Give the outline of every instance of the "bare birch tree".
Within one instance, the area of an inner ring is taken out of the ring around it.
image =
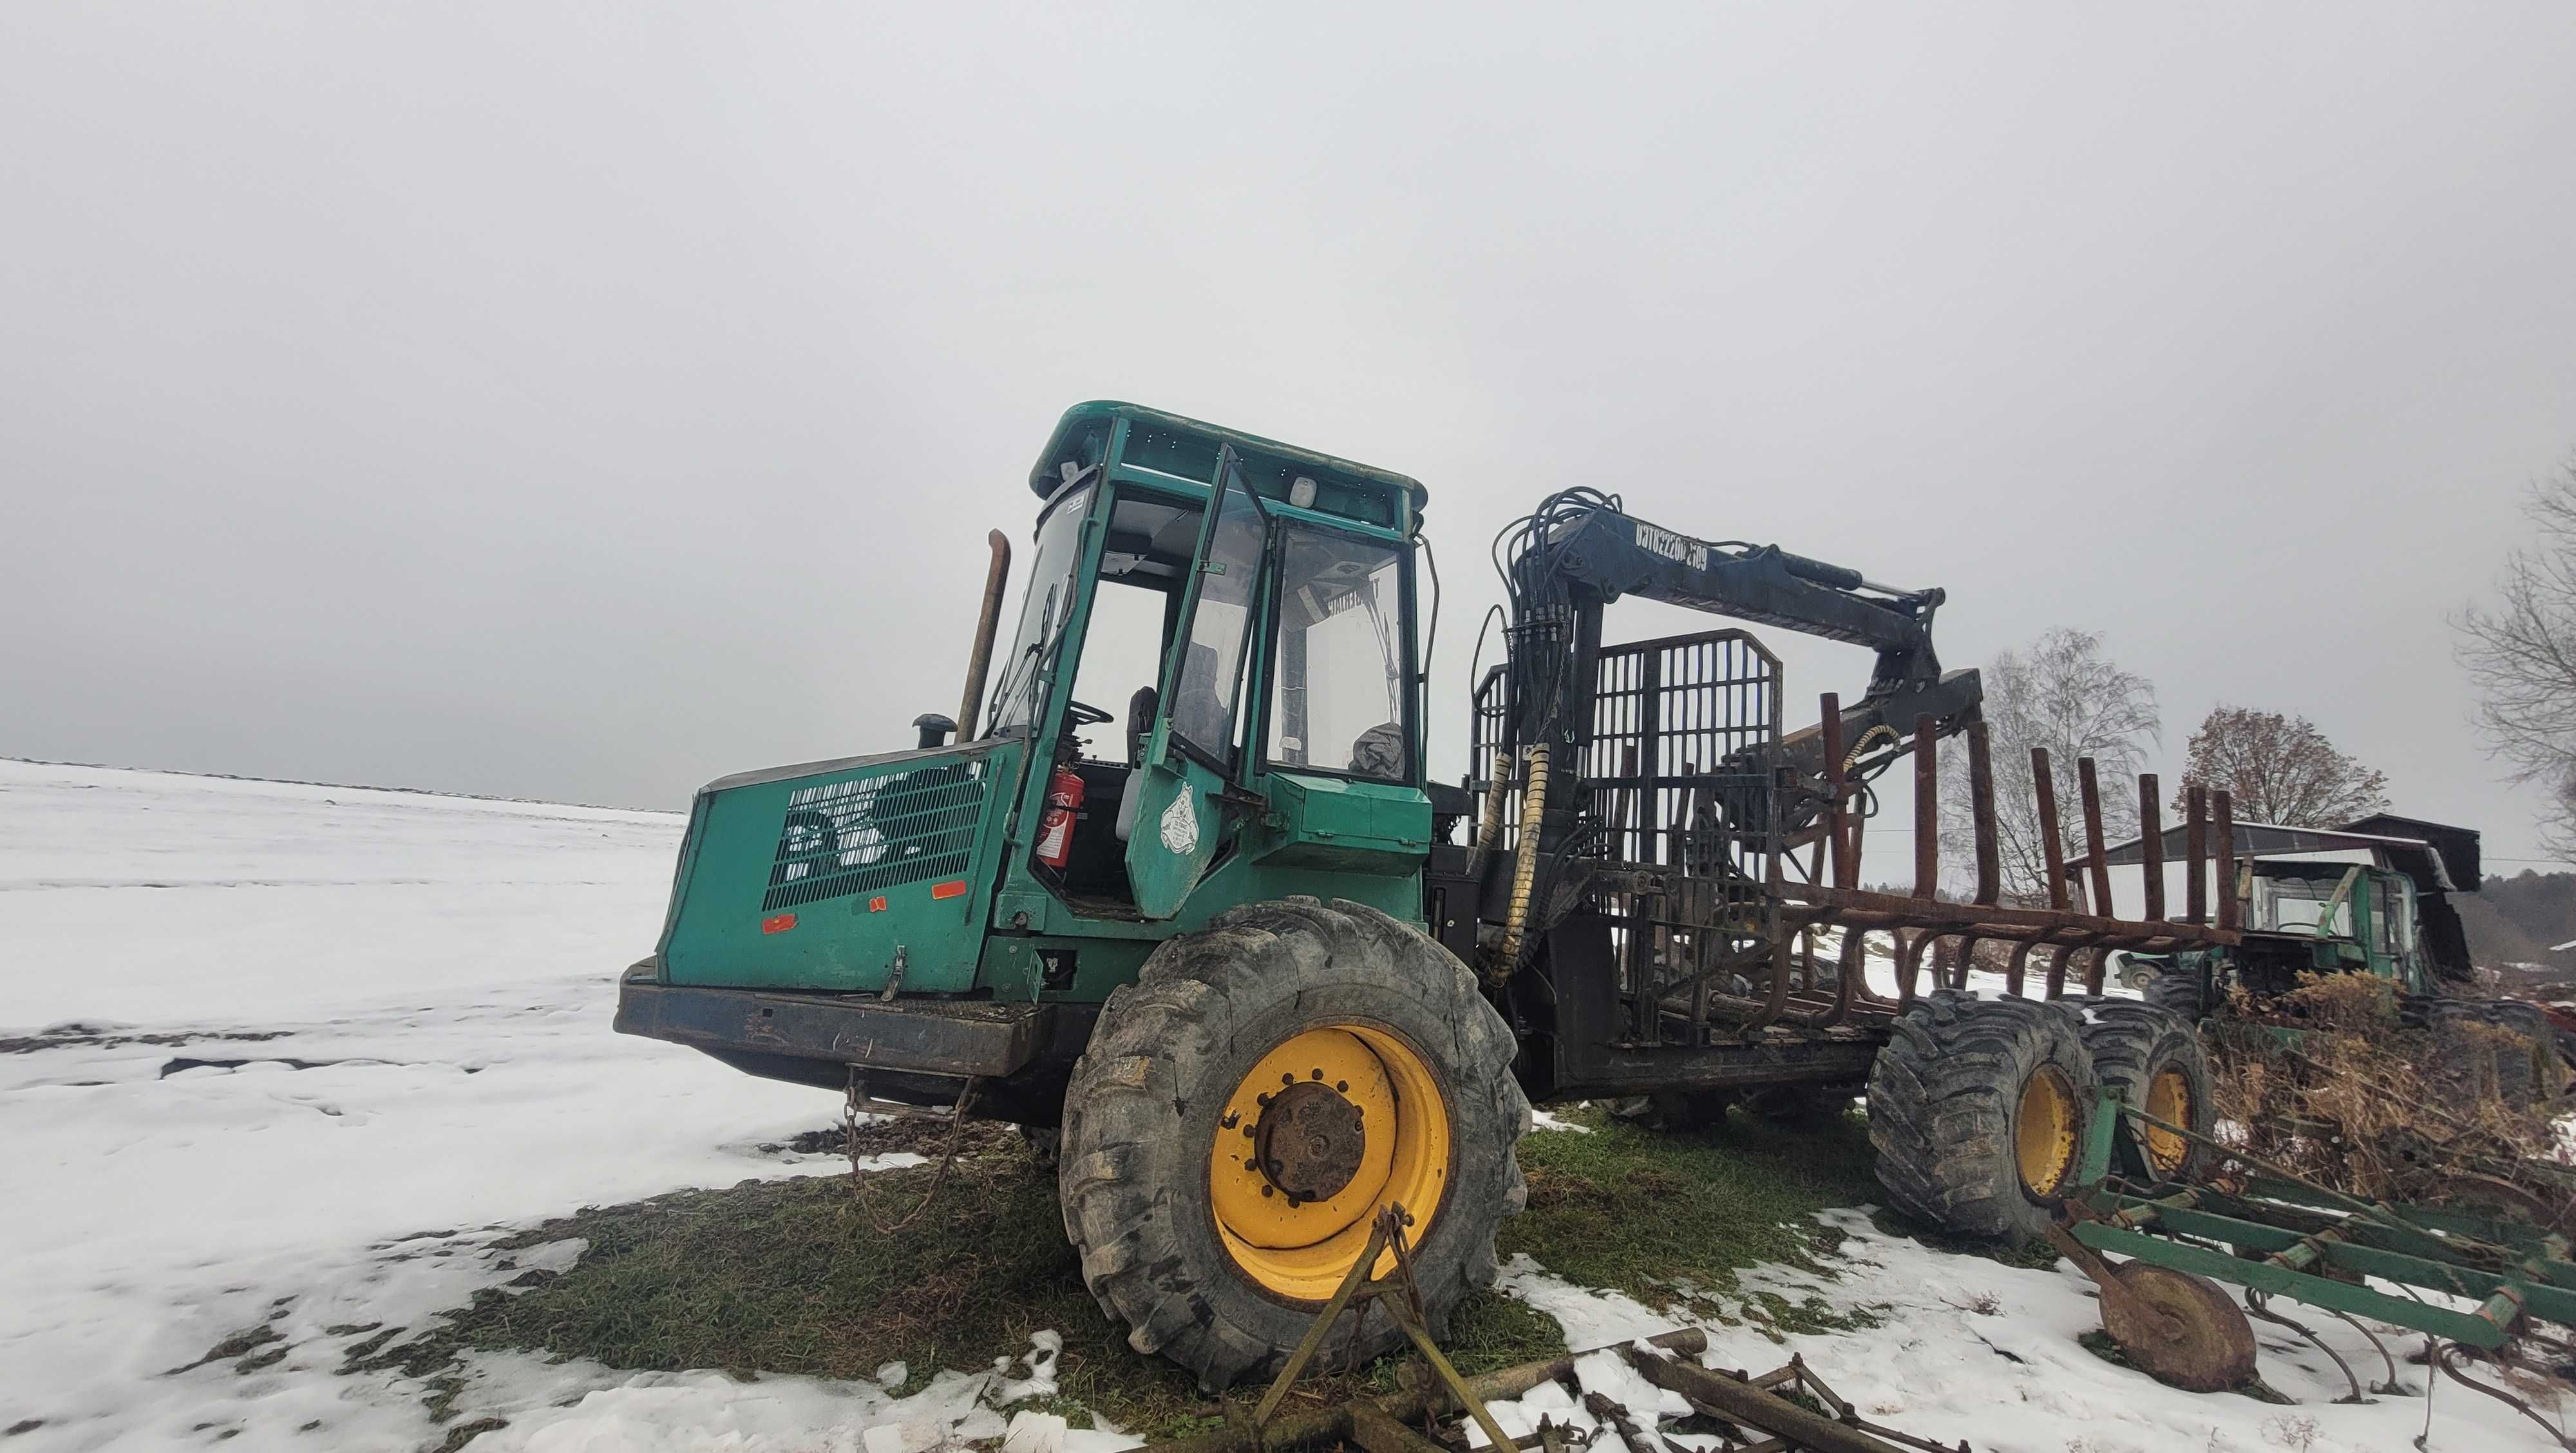
[[[2230,792],[2236,821],[2333,828],[2388,808],[2385,775],[2337,749],[2308,718],[2221,704],[2213,709],[2188,741],[2185,771],[2172,799],[2172,822],[2182,820],[2191,786]]]
[[[2479,696],[2474,718],[2491,753],[2510,764],[2515,780],[2540,789],[2535,813],[2550,851],[2576,856],[2576,454],[2571,454],[2553,479],[2534,485],[2525,501],[2526,545],[2512,552],[2496,582],[2494,605],[2473,605],[2453,619],[2461,638],[2459,658]]]
[[[2047,899],[2046,860],[2030,753],[2033,747],[2046,747],[2060,805],[2061,851],[2068,860],[2084,854],[2076,762],[2093,757],[2103,781],[2105,832],[2113,841],[2135,831],[2138,809],[2129,779],[2145,765],[2147,746],[2159,738],[2161,722],[2153,684],[2108,658],[2100,634],[2062,627],[2049,630],[2017,650],[2002,651],[1983,667],[1984,713],[1990,740],[2002,889],[2008,901],[2042,904]],[[1945,862],[1973,863],[1973,834],[1965,747],[1955,740],[1942,751],[1942,833]]]

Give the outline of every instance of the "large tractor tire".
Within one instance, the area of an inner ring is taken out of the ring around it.
[[[2080,1037],[2081,1020],[2071,1005],[2010,998],[1982,1001],[1963,991],[1937,990],[1914,1001],[1875,1060],[1868,1088],[1868,1120],[1880,1184],[1895,1208],[1946,1231],[1984,1239],[2037,1241],[2072,1184],[2084,1150],[2087,1111],[2096,1087],[2096,1071]]]
[[[2438,1086],[2466,1108],[2490,1088],[2509,1109],[2544,1108],[2564,1095],[2566,1074],[2555,1050],[2553,1029],[2540,1006],[2517,1000],[2434,1000],[2428,1005],[2427,1022],[2434,1039],[2434,1077]]]
[[[2167,1010],[2132,1001],[2101,998],[2076,1001],[2082,1020],[2081,1036],[2101,1084],[2120,1089],[2131,1106],[2203,1136],[2211,1134],[2217,1116],[2213,1075],[2193,1022]],[[2136,1145],[2146,1164],[2137,1168],[2150,1180],[2185,1179],[2207,1170],[2215,1157],[2211,1149],[2169,1132],[2146,1126]]]
[[[2206,969],[2166,963],[2151,975],[2140,992],[2144,1003],[2175,1015],[2187,1023],[2195,1025],[2210,1012],[2205,981]]]
[[[1089,1291],[1137,1349],[1180,1362],[1210,1391],[1270,1370],[1305,1333],[1366,1243],[1381,1207],[1396,1201],[1411,1215],[1411,1261],[1436,1336],[1464,1294],[1495,1281],[1497,1225],[1527,1200],[1514,1149],[1531,1124],[1528,1105],[1510,1070],[1516,1043],[1462,964],[1419,931],[1361,904],[1294,898],[1231,909],[1205,929],[1159,945],[1134,983],[1111,994],[1068,1086],[1059,1179],[1061,1209]],[[1321,1349],[1327,1367],[1374,1357],[1401,1335],[1385,1314],[1344,1314]],[[1391,1252],[1373,1272],[1394,1272]]]

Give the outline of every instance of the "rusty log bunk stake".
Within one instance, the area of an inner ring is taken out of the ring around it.
[[[1917,979],[1921,969],[1921,960],[1931,936],[1928,930],[1918,930],[1908,935],[1900,935],[1898,955],[1899,961],[1899,1006],[1910,1005],[1916,996]]]
[[[2165,860],[2158,778],[2155,774],[2140,774],[2137,780],[2140,822],[2142,863],[2143,918],[2148,921],[2163,921],[2167,918],[2164,871]]]
[[[1927,713],[1916,717],[1914,750],[1915,828],[1915,897],[1928,899],[1937,897],[1939,868],[1937,746],[1937,718]]]
[[[2107,861],[2107,849],[2095,761],[2088,756],[2078,758],[2079,789],[2089,854],[2091,913],[2100,918],[2114,918]],[[2085,993],[2098,996],[2103,990],[2105,950],[2097,949],[2090,954],[2086,967]]]
[[[1823,770],[1830,801],[1826,819],[1827,840],[1831,850],[1831,882],[1838,887],[1857,886],[1853,875],[1852,846],[1849,840],[1850,820],[1858,815],[1849,810],[1846,771],[1842,759],[1844,749],[1838,693],[1825,691],[1819,698],[1821,742],[1824,756]]]
[[[2222,789],[2215,792],[2212,799],[2216,832],[2216,872],[2218,891],[2216,925],[2223,930],[2234,931],[2239,927],[2239,894],[2237,883],[2232,795],[2229,791]]]
[[[2015,945],[2008,965],[2007,974],[2006,994],[2013,997],[2022,997],[2024,993],[2027,960],[2037,944],[2032,940],[2023,940]]]
[[[2113,917],[2106,851],[2107,847],[2096,766],[2092,757],[2078,757],[2079,797],[2085,831],[2089,883],[2087,911],[2098,917]]]
[[[1992,764],[1988,726],[1981,717],[1968,725],[1967,734],[1971,817],[1974,841],[1976,884],[1973,902],[1992,905],[2000,899],[2000,862]]]
[[[2195,924],[2208,923],[2208,832],[2206,790],[2200,783],[2187,784],[2187,814],[2186,845],[2189,873],[2186,889],[2186,920]]]
[[[2050,908],[2066,912],[2072,907],[2066,885],[2066,870],[2060,824],[2059,807],[2054,787],[2050,759],[2046,748],[2034,747],[2030,753]]]

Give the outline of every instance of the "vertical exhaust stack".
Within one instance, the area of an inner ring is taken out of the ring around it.
[[[1007,537],[999,529],[988,532],[991,558],[958,721],[958,740],[962,743],[976,739],[982,698],[1009,571],[1011,550]]]

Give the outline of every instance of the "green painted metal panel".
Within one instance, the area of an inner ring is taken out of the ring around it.
[[[1215,462],[1229,448],[1244,461],[1251,487],[1268,498],[1284,498],[1288,484],[1298,475],[1316,480],[1320,512],[1346,520],[1367,521],[1409,536],[1414,531],[1428,491],[1410,477],[1256,435],[1129,403],[1099,400],[1076,405],[1065,413],[1031,471],[1030,486],[1043,499],[1061,484],[1067,465],[1079,470],[1112,459],[1205,488],[1216,480]]]
[[[1148,919],[1167,919],[1179,911],[1220,849],[1221,799],[1229,785],[1219,764],[1232,746],[1252,695],[1249,645],[1260,616],[1271,526],[1259,500],[1248,489],[1230,447],[1222,448],[1216,471],[1223,487],[1204,520],[1171,651],[1161,674],[1158,715],[1147,750],[1134,825],[1124,857],[1134,905]]]
[[[1260,831],[1256,858],[1265,866],[1322,868],[1353,872],[1404,873],[1417,869],[1429,851],[1432,823],[1429,798],[1413,786],[1328,776],[1274,772],[1261,781],[1270,806]]]
[[[711,784],[696,797],[674,903],[660,950],[666,982],[710,986],[859,990],[882,989],[901,949],[905,989],[958,992],[973,985],[1004,811],[1024,752],[1018,738],[998,738],[964,747],[897,753],[748,774]]]

